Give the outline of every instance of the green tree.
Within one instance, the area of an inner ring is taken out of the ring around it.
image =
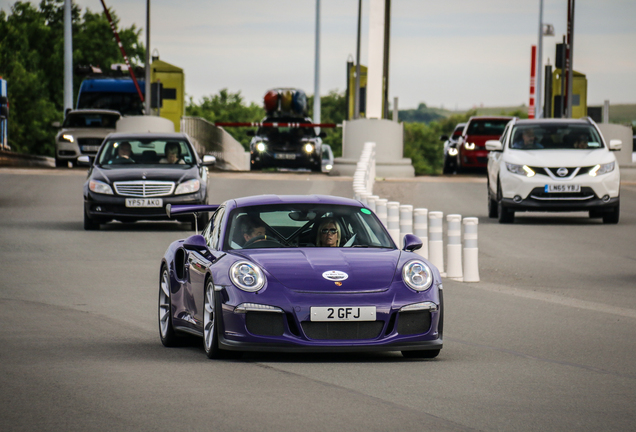
[[[19,1],[12,5],[10,13],[0,10],[0,76],[7,80],[11,115],[9,122],[9,143],[15,151],[34,154],[53,155],[55,130],[49,124],[63,119],[64,51],[63,28],[63,10],[64,0],[42,0],[38,8],[27,2]],[[72,14],[74,58],[74,66],[89,64],[98,65],[107,70],[111,64],[124,62],[104,13],[93,13],[88,10],[82,15],[79,7],[73,6]],[[144,47],[138,42],[141,31],[134,26],[120,30],[120,37],[132,63],[141,64],[145,55]],[[83,77],[75,76],[74,89],[76,94]],[[111,15],[117,24],[119,20],[111,9]]]

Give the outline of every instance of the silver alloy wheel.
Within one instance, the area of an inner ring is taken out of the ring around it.
[[[159,323],[160,327],[161,335],[164,339],[168,336],[168,332],[170,323],[170,292],[169,275],[167,269],[164,269],[161,280],[160,284],[159,307]]]
[[[206,352],[210,353],[213,349],[215,330],[215,314],[214,291],[214,287],[212,283],[208,282],[206,289],[204,305],[204,343]]]

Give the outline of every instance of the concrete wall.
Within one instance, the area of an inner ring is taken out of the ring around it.
[[[601,131],[606,142],[609,146],[609,141],[613,139],[617,139],[622,141],[622,148],[620,151],[614,152],[620,167],[636,167],[636,163],[632,162],[633,144],[633,133],[631,127],[614,124],[603,123],[597,125]]]

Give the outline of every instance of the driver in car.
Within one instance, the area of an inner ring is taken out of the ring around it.
[[[243,237],[246,244],[251,240],[259,236],[263,236],[263,239],[255,240],[255,242],[267,239],[266,238],[266,229],[263,222],[259,219],[255,218],[248,218],[243,224],[242,229]]]
[[[109,164],[136,163],[132,158],[132,147],[130,143],[126,141],[122,141],[117,147],[117,156],[109,161]]]
[[[511,148],[524,149],[531,149],[544,148],[541,144],[537,142],[533,128],[526,128],[522,130],[520,140],[518,136],[516,141],[512,144]]]

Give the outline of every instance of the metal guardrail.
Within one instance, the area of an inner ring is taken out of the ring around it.
[[[250,171],[250,159],[249,154],[238,141],[233,138],[230,134],[221,127],[216,126],[212,123],[204,119],[196,117],[182,117],[181,122],[181,131],[189,135],[192,140],[198,154],[209,154],[215,156],[217,160],[216,167],[223,170],[238,171]]]

